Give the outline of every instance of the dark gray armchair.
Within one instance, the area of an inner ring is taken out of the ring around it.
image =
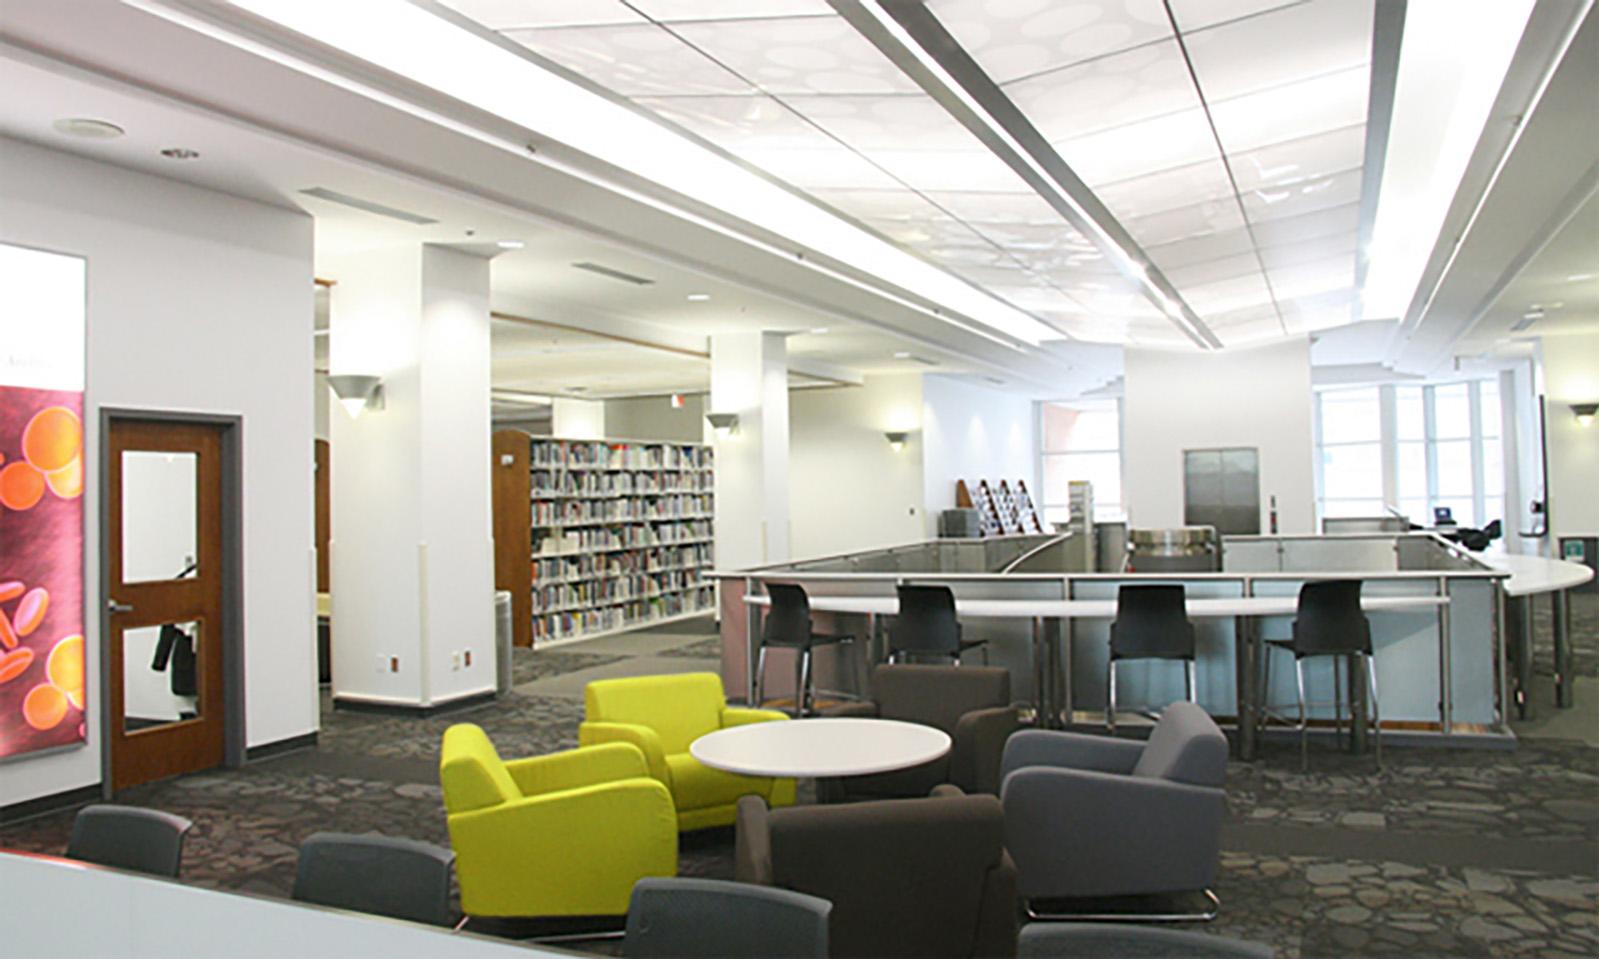
[[[1003,813],[995,796],[963,796],[957,788],[945,784],[932,797],[770,810],[760,797],[745,796],[738,804],[734,876],[740,881],[789,889],[831,901],[830,956],[920,959],[1015,956],[1017,930],[1015,868],[1003,846]]]
[[[871,679],[872,701],[841,704],[824,712],[829,716],[880,717],[937,727],[952,736],[951,752],[929,763],[893,772],[831,780],[820,783],[819,796],[824,801],[925,797],[934,786],[948,782],[968,793],[998,794],[1000,765],[1005,741],[1020,725],[1019,712],[1011,703],[1009,670],[997,667],[885,664],[874,667]]]
[[[1011,737],[1004,752],[1001,798],[1005,814],[1006,844],[1018,867],[1018,888],[1033,918],[1049,918],[1033,911],[1036,900],[1204,891],[1214,907],[1206,914],[1179,918],[1213,918],[1217,901],[1210,889],[1218,865],[1220,829],[1225,807],[1223,786],[1228,750],[1226,739],[1208,715],[1194,704],[1179,702],[1167,707],[1147,742],[1046,731],[1022,731]]]

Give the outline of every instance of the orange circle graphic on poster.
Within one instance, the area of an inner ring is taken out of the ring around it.
[[[52,685],[40,684],[32,689],[24,699],[22,707],[23,716],[28,725],[38,730],[48,730],[58,725],[66,715],[69,704],[66,694]]]
[[[45,473],[45,479],[48,487],[55,495],[64,499],[71,499],[81,496],[83,489],[83,465],[81,457],[77,457],[64,467]]]
[[[61,639],[52,649],[46,663],[46,675],[51,684],[64,692],[72,706],[82,709],[85,679],[84,658],[84,639],[80,634]]]
[[[59,470],[78,458],[82,443],[82,425],[77,415],[67,407],[53,406],[41,410],[32,417],[23,432],[23,452],[27,461],[43,473]]]
[[[0,468],[0,503],[11,510],[22,511],[30,509],[38,503],[45,491],[45,476],[36,468],[27,462],[17,461]]]

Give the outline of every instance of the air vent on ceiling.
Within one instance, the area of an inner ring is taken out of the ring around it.
[[[914,362],[929,366],[935,366],[939,365],[937,361],[915,354],[909,354],[906,358]]]
[[[439,222],[434,219],[414,213],[321,187],[300,190],[302,194],[378,215],[387,217],[416,225],[430,225]]]
[[[586,261],[572,263],[573,267],[603,276],[637,285],[647,285],[654,284],[654,280],[642,277],[612,268]]]

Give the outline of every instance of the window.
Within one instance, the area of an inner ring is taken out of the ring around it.
[[[1319,506],[1322,516],[1382,516],[1384,500],[1381,407],[1378,387],[1353,389],[1327,390],[1318,394],[1320,447],[1318,451],[1320,482]]]
[[[1096,517],[1120,516],[1122,509],[1120,434],[1120,412],[1117,400],[1042,404],[1043,440],[1042,444],[1043,476],[1042,504],[1045,522],[1064,523],[1070,518],[1069,482],[1085,479],[1092,484]]]
[[[1318,505],[1322,516],[1379,516],[1392,503],[1414,522],[1430,526],[1435,507],[1448,507],[1458,525],[1479,526],[1504,515],[1505,499],[1501,400],[1497,380],[1421,386],[1403,385],[1322,390],[1317,395],[1318,452],[1317,461]]]

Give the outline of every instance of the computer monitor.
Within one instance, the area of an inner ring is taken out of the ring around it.
[[[1445,506],[1440,506],[1433,509],[1434,526],[1449,526],[1456,525],[1455,521],[1452,515],[1452,508]]]

